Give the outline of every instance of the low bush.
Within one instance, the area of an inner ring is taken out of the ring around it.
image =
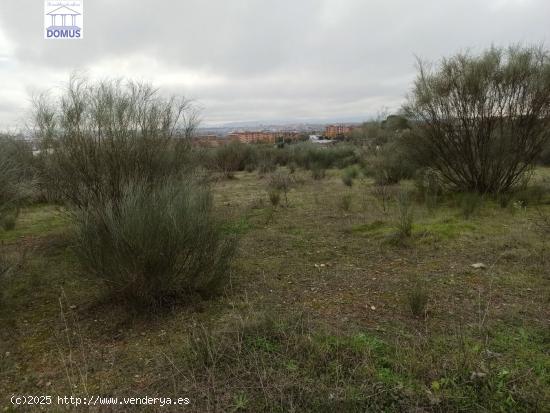
[[[389,185],[396,184],[403,179],[412,179],[416,173],[417,163],[411,155],[410,142],[408,131],[404,131],[392,137],[385,145],[377,147],[376,150],[368,152],[363,159],[364,169],[365,176],[374,177],[375,183],[381,185]]]
[[[350,194],[344,194],[339,200],[339,206],[341,210],[346,212],[350,211],[353,199],[353,196]]]
[[[316,180],[320,180],[325,178],[326,174],[326,170],[319,164],[313,164],[311,168],[311,174],[313,179]]]
[[[274,207],[276,207],[279,205],[280,201],[280,191],[275,189],[272,189],[268,191],[269,200]]]
[[[429,294],[427,289],[425,283],[417,279],[413,281],[413,284],[407,294],[407,302],[410,310],[412,314],[416,317],[420,317],[425,315],[429,297]]]
[[[344,168],[360,161],[356,146],[342,144],[331,147],[320,147],[310,143],[300,143],[298,144],[289,146],[289,162],[293,161],[298,165],[306,169],[311,169],[315,167],[319,167],[324,169],[335,168]]]
[[[6,230],[13,229],[21,207],[27,202],[32,201],[35,194],[35,188],[30,161],[22,159],[27,152],[32,156],[30,149],[27,145],[22,142],[18,142],[6,137],[0,137],[0,226]]]
[[[437,207],[440,198],[443,193],[443,182],[440,175],[436,170],[429,168],[425,168],[417,171],[415,175],[415,185],[417,190],[421,196],[423,201],[427,205],[428,210],[432,210]]]
[[[227,177],[232,177],[234,173],[238,171],[254,169],[257,164],[255,155],[250,145],[238,142],[229,142],[231,143],[216,148],[214,159],[214,168]]]
[[[270,191],[277,191],[283,194],[285,199],[285,205],[288,206],[288,193],[293,185],[294,183],[292,178],[288,172],[280,170],[270,175],[268,182],[268,187]]]
[[[116,204],[112,202],[91,205],[76,212],[76,226],[75,237],[77,254],[85,272],[98,277],[111,292],[130,304],[148,307],[178,299],[190,293],[209,295],[218,291],[228,277],[228,268],[235,249],[235,240],[224,234],[222,226],[212,216],[212,202],[209,190],[189,181],[167,181],[151,189],[140,183],[129,185],[122,192],[120,200]]]
[[[272,159],[268,158],[264,158],[259,162],[258,167],[258,171],[261,176],[263,176],[273,172],[277,170],[277,164]]]
[[[413,218],[413,207],[411,197],[409,193],[404,191],[400,191],[397,197],[398,209],[397,232],[397,237],[401,240],[403,240],[411,237],[412,233]]]
[[[351,187],[353,184],[353,180],[358,177],[359,172],[358,171],[357,167],[353,166],[349,166],[345,168],[342,176],[342,180],[345,185]]]
[[[0,224],[3,228],[4,230],[9,231],[14,229],[15,228],[18,215],[18,210],[16,210],[12,213],[8,214],[4,214],[4,215],[1,220]]]

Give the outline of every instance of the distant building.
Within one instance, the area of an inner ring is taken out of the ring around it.
[[[324,136],[328,138],[333,138],[344,137],[352,132],[354,128],[354,126],[340,124],[338,125],[327,125],[325,128]]]
[[[197,136],[192,139],[193,144],[197,146],[208,147],[217,147],[222,145],[226,143],[227,139],[221,137],[213,134],[207,135],[201,135]]]
[[[268,131],[242,131],[238,132],[232,132],[226,136],[232,141],[236,141],[244,143],[275,143],[281,141],[289,141],[297,140],[301,137],[298,132],[281,131],[276,132]]]

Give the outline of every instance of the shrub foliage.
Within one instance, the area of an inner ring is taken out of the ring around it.
[[[418,75],[408,103],[405,109],[414,126],[412,136],[416,153],[423,163],[438,170],[447,182],[459,190],[483,193],[497,193],[507,191],[519,184],[538,156],[550,133],[550,54],[541,47],[512,47],[504,49],[494,47],[477,56],[467,53],[462,53],[443,60],[435,71],[426,64],[420,61]]]
[[[142,184],[130,185],[123,190],[116,204],[109,202],[80,210],[76,216],[76,251],[87,272],[99,277],[112,292],[132,303],[149,305],[161,303],[165,300],[195,292],[206,294],[214,293],[228,276],[228,265],[234,251],[234,241],[226,236],[212,214],[212,200],[208,190],[191,181],[170,181],[151,189]]]
[[[43,166],[43,181],[55,197],[82,209],[92,202],[117,202],[128,184],[139,180],[152,186],[157,181],[185,170],[189,144],[188,140],[196,125],[196,113],[186,99],[162,98],[151,85],[129,81],[109,80],[94,83],[74,76],[70,81],[66,90],[57,101],[53,101],[43,94],[34,100],[34,115],[37,134],[42,148]]]

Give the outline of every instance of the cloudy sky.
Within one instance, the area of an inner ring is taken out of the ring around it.
[[[278,122],[282,121],[367,119],[386,107],[391,110],[400,107],[415,75],[415,55],[432,61],[466,48],[476,51],[491,45],[550,43],[550,0],[184,0],[84,0],[84,39],[56,41],[43,39],[44,0],[0,0],[0,130],[16,125],[24,119],[32,93],[61,86],[73,70],[86,71],[90,77],[129,77],[150,81],[167,93],[183,94],[196,100],[202,108],[203,125],[211,125],[247,121]]]

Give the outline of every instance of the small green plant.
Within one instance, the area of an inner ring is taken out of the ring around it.
[[[293,184],[293,180],[287,172],[280,170],[270,175],[268,182],[268,187],[270,191],[274,190],[278,192],[283,194],[285,199],[285,205],[287,206],[289,205],[288,198],[288,193],[290,189]]]
[[[234,400],[233,407],[231,411],[234,412],[242,411],[247,409],[249,402],[248,398],[247,398],[246,394],[242,393],[235,395],[233,399]]]
[[[298,167],[297,163],[294,161],[292,161],[288,163],[288,168],[290,173],[293,174],[295,173]]]
[[[339,206],[341,210],[345,212],[349,212],[351,208],[353,197],[351,194],[344,194],[339,200]]]
[[[345,185],[349,187],[353,186],[353,178],[347,175],[343,175],[345,176],[342,176],[342,181]]]
[[[443,192],[443,188],[442,179],[439,173],[435,170],[431,168],[426,168],[417,172],[415,180],[415,185],[418,191],[421,195],[426,206],[429,211],[433,211],[438,205],[439,199]]]
[[[276,207],[279,205],[280,201],[280,191],[276,189],[270,189],[268,193],[271,204],[275,207]]]
[[[342,180],[345,185],[351,187],[353,184],[354,179],[356,179],[358,175],[358,171],[357,167],[353,166],[347,166],[349,167],[345,168],[342,176]]]
[[[311,170],[311,174],[313,179],[316,180],[321,180],[325,178],[326,174],[326,170],[320,164],[316,163],[312,165]]]
[[[17,211],[4,215],[2,218],[1,223],[2,228],[7,231],[13,230],[15,227],[18,214],[19,210],[15,210]]]
[[[397,197],[398,207],[397,234],[397,237],[402,240],[411,237],[412,233],[412,228],[414,216],[413,215],[413,207],[411,197],[409,193],[404,191],[400,191]]]
[[[420,317],[425,315],[429,297],[428,291],[426,287],[425,283],[417,279],[413,281],[413,285],[407,294],[407,302],[410,310],[412,314],[416,317]]]

